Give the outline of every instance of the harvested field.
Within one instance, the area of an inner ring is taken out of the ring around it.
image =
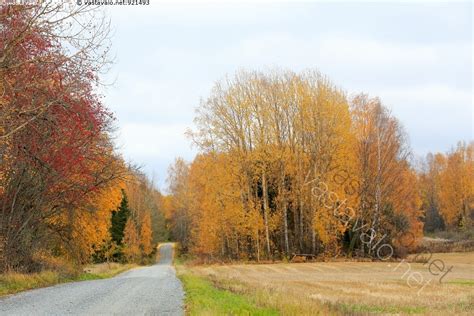
[[[414,256],[403,262],[324,262],[293,264],[248,264],[197,266],[190,268],[193,273],[210,278],[218,286],[238,292],[244,292],[255,296],[260,304],[276,307],[285,314],[296,312],[306,314],[322,312],[366,314],[371,313],[394,314],[444,314],[448,313],[469,314],[474,308],[474,252],[465,253],[434,253],[430,259],[426,254],[427,263],[409,262]],[[445,265],[441,273],[441,264]],[[452,267],[451,271],[445,272]]]

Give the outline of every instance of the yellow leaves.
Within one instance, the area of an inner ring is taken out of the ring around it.
[[[149,213],[146,213],[143,217],[142,219],[140,233],[140,245],[144,254],[148,256],[149,255],[151,254],[153,250],[152,239],[151,217]]]
[[[152,222],[153,212],[161,212],[161,208],[169,209],[171,207],[163,204],[166,199],[162,199],[161,194],[154,188],[154,184],[148,180],[144,174],[136,170],[130,169],[124,183],[124,189],[128,199],[129,208],[132,213],[126,225],[124,239],[125,248],[124,253],[129,261],[136,261],[140,258],[148,256],[152,253],[154,248],[153,241],[154,226]],[[158,227],[157,229],[164,229],[164,227]]]
[[[447,155],[444,159],[439,156],[438,160],[445,163],[440,166],[439,183],[439,189],[440,211],[447,224],[451,226],[456,226],[458,221],[462,218],[469,221],[473,211],[474,191],[474,141],[468,144],[459,143],[457,148],[452,152]]]
[[[193,192],[190,211],[193,219],[193,228],[192,235],[195,240],[196,251],[209,254],[219,251],[221,244],[225,238],[230,238],[234,230],[240,230],[243,222],[242,218],[243,214],[236,177],[237,172],[232,170],[234,166],[227,155],[212,155],[199,156],[191,166],[189,178],[189,190]]]
[[[403,214],[408,219],[410,228],[408,233],[414,240],[410,243],[408,245],[409,250],[414,250],[423,236],[423,223],[419,220],[422,216],[421,207],[421,201],[419,189],[419,184],[415,173],[406,163],[401,163],[400,174],[397,184],[397,190],[391,193],[389,197],[395,211],[399,214]]]
[[[203,152],[189,165],[179,160],[170,168],[170,197],[163,197],[162,202],[178,239],[194,253],[233,258],[242,257],[242,252],[254,258],[263,253],[268,259],[276,255],[288,255],[290,251],[315,252],[322,248],[337,253],[344,245],[367,255],[367,246],[356,240],[347,242],[348,227],[334,215],[334,208],[343,203],[353,216],[352,221],[359,219],[370,229],[377,230],[377,236],[386,234],[392,238],[409,226],[410,232],[417,237],[421,235],[422,229],[417,177],[408,162],[410,152],[401,125],[379,99],[361,95],[352,98],[350,106],[345,93],[332,84],[327,78],[314,71],[300,73],[284,72],[239,72],[234,76],[216,84],[210,97],[202,103],[196,119],[197,131],[190,134]],[[468,181],[466,174],[472,178],[472,166],[470,171],[461,168],[455,180],[446,178],[446,182],[461,181],[463,189],[445,193],[446,206],[466,196],[472,203],[472,181]],[[314,185],[319,182],[324,183],[336,203],[333,208],[326,208],[313,194]],[[459,169],[453,159],[450,169]]]
[[[165,195],[161,197],[161,206],[163,210],[165,218],[168,220],[171,220],[174,209],[173,208],[173,196],[169,195]]]
[[[123,241],[124,247],[123,252],[126,257],[128,261],[133,262],[137,260],[141,255],[140,246],[140,239],[137,231],[135,222],[131,216],[127,221],[124,232],[124,237]]]
[[[88,203],[81,209],[76,210],[72,225],[73,233],[72,243],[77,255],[80,255],[82,261],[87,261],[90,257],[95,249],[99,249],[103,244],[109,240],[109,232],[111,212],[120,204],[121,198],[121,191],[123,184],[119,181],[114,181],[110,186],[103,189],[88,197]]]
[[[315,218],[313,227],[317,233],[320,240],[323,244],[328,244],[332,237],[333,238],[335,237],[333,236],[331,231],[330,231],[328,226],[329,222],[329,218],[318,212]]]
[[[101,210],[108,210],[110,211],[115,209],[120,203],[122,196],[121,191],[124,187],[124,183],[120,181],[117,181],[110,186],[110,187],[103,189],[97,194],[93,198],[92,203],[96,209]]]

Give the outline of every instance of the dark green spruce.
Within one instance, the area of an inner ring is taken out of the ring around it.
[[[117,210],[112,212],[111,222],[111,226],[110,230],[112,241],[116,243],[116,244],[121,246],[124,235],[124,231],[126,224],[131,212],[130,211],[126,194],[124,190],[122,190],[122,199],[120,205]]]

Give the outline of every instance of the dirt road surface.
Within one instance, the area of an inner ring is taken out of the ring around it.
[[[183,315],[183,299],[184,295],[181,283],[177,278],[174,269],[171,264],[173,252],[172,244],[163,244],[160,248],[160,259],[158,263],[152,266],[134,269],[109,279],[78,282],[63,284],[51,287],[28,291],[15,295],[5,297],[0,299],[0,315],[144,315]]]

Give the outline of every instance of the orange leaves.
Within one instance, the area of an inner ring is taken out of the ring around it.
[[[156,242],[161,241],[154,237],[154,235],[166,235],[166,227],[158,226],[157,218],[162,211],[161,194],[153,187],[153,183],[148,180],[145,175],[136,170],[130,169],[127,176],[124,184],[126,194],[128,199],[128,203],[131,214],[125,228],[123,241],[125,245],[124,252],[129,261],[135,261],[147,257],[151,255],[154,249]]]
[[[152,240],[152,236],[151,217],[149,213],[145,213],[142,219],[140,233],[140,245],[142,250],[145,256],[146,255],[147,256],[151,254],[153,250]]]
[[[472,219],[474,212],[474,141],[468,144],[464,143],[459,143],[456,149],[446,155],[445,164],[441,164],[441,170],[439,176],[439,193],[440,211],[447,224],[452,227],[458,226],[462,227],[468,225],[472,225]]]
[[[201,104],[196,119],[197,131],[191,135],[203,152],[189,165],[179,160],[170,169],[170,197],[164,198],[177,240],[181,241],[183,248],[197,254],[227,258],[268,258],[288,256],[291,252],[339,254],[343,249],[359,248],[361,254],[372,254],[366,251],[368,247],[356,241],[358,234],[350,234],[347,227],[334,215],[334,210],[342,205],[364,224],[364,229],[376,231],[380,237],[386,234],[391,238],[408,229],[418,236],[421,231],[416,177],[407,162],[409,152],[401,125],[378,100],[362,95],[354,98],[351,110],[345,93],[316,71],[299,72],[239,72],[232,78],[216,84],[210,97]],[[332,201],[323,201],[314,196],[314,186],[323,182]]]
[[[135,222],[131,216],[127,222],[125,227],[124,234],[124,239],[123,241],[124,247],[123,251],[128,261],[133,262],[137,261],[141,254],[140,247],[140,238],[137,231]]]
[[[73,237],[71,240],[75,253],[74,255],[78,257],[81,262],[88,262],[93,252],[101,247],[110,240],[109,232],[111,212],[120,204],[121,198],[121,189],[123,185],[120,181],[114,181],[110,186],[99,191],[88,197],[87,203],[75,210],[75,215],[70,224],[73,230]]]
[[[466,143],[460,141],[456,147],[446,154],[439,153],[435,154],[428,154],[424,163],[423,168],[419,175],[421,192],[421,196],[425,218],[425,227],[426,231],[431,232],[446,229],[468,229],[473,226],[474,212],[474,142]]]

